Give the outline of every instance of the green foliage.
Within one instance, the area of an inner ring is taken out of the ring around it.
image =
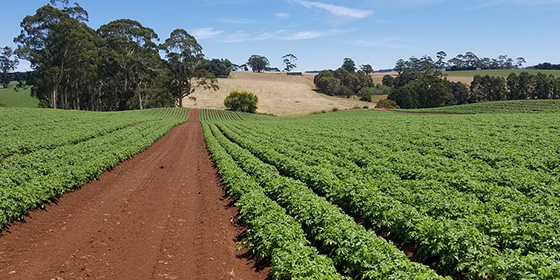
[[[482,102],[469,104],[435,108],[424,109],[406,110],[413,112],[423,112],[446,113],[471,114],[500,114],[509,113],[507,114],[516,113],[560,113],[560,100],[507,100],[509,101],[504,101]]]
[[[328,95],[337,96],[345,96],[347,97],[358,94],[362,88],[373,87],[373,81],[370,75],[365,74],[363,71],[354,72],[350,72],[343,68],[340,68],[335,71],[329,70],[322,71],[317,75],[315,76],[314,81],[315,86],[322,92]]]
[[[251,68],[253,72],[261,72],[265,70],[269,65],[270,64],[267,58],[263,56],[259,55],[252,55],[248,60],[247,65]]]
[[[345,58],[342,66],[340,67],[343,69],[344,69],[350,73],[354,73],[356,70],[356,66],[354,61],[350,58]]]
[[[224,101],[224,105],[228,110],[244,112],[251,113],[255,113],[257,109],[258,97],[252,93],[244,91],[238,92],[240,91],[231,91]]]
[[[295,62],[297,61],[297,57],[295,55],[291,54],[287,54],[282,57],[284,65],[285,65],[285,71],[289,72],[293,69],[297,67],[296,63]]]
[[[228,194],[237,200],[235,205],[240,207],[240,218],[249,225],[246,235],[241,243],[260,260],[271,261],[272,265],[271,275],[273,279],[344,279],[336,272],[332,259],[320,254],[315,247],[310,246],[310,242],[306,238],[305,233],[296,219],[288,215],[285,210],[274,201],[266,196],[261,185],[245,172],[217,140],[214,134],[218,135],[220,132],[206,123],[202,123],[207,147],[218,168],[219,173],[228,189]]]
[[[207,60],[204,67],[207,71],[211,73],[217,78],[228,78],[232,70],[233,64],[227,59],[214,59],[210,60]]]
[[[407,61],[399,60],[394,68],[400,73],[395,79],[386,75],[384,78],[384,84],[392,84],[394,90],[389,94],[388,98],[394,101],[402,108],[424,108],[446,106],[477,101],[469,94],[468,90],[464,84],[452,82],[448,81],[438,69],[436,63],[429,56],[425,56],[419,59],[414,57]]]
[[[266,118],[271,116],[269,115],[255,114],[236,111],[219,110],[213,109],[199,109],[199,121],[202,122],[214,121],[225,120],[252,120]]]
[[[419,246],[413,259],[435,265],[435,270],[444,275],[460,275],[468,279],[556,279],[560,277],[559,213],[560,179],[558,175],[559,161],[555,151],[560,140],[558,132],[559,115],[555,113],[527,114],[463,115],[444,116],[401,114],[371,111],[348,111],[335,114],[326,114],[303,117],[246,121],[218,122],[213,134],[244,171],[263,187],[266,194],[300,222],[309,240],[332,259],[349,277],[361,279],[437,279],[437,275],[424,267],[401,258],[391,243],[385,243],[356,224],[353,218],[360,220],[398,245],[411,244]]]
[[[85,183],[124,160],[129,158],[148,147],[174,126],[185,121],[189,112],[183,108],[172,109],[133,111],[113,113],[99,113],[42,109],[2,108],[0,112],[0,149],[1,164],[0,171],[0,230],[10,222],[21,219],[32,209],[40,207],[71,189]]]
[[[31,96],[31,91],[29,87],[21,88],[16,89],[16,83],[12,82],[8,88],[0,88],[0,103],[2,103],[7,107],[22,107],[37,108],[39,101],[38,99]]]
[[[170,35],[163,45],[167,53],[166,56],[168,60],[168,68],[171,74],[171,83],[170,85],[171,93],[179,107],[183,107],[183,99],[193,93],[197,87],[216,90],[219,88],[215,76],[207,70],[202,68],[205,62],[201,47],[193,36],[182,29],[175,29]]]
[[[265,194],[285,209],[287,214],[297,219],[309,239],[323,250],[341,270],[346,275],[355,279],[444,279],[426,266],[411,262],[406,257],[401,251],[375,234],[356,224],[354,220],[343,212],[339,207],[318,196],[302,181],[280,175],[280,171],[286,174],[286,169],[276,169],[282,166],[287,167],[292,161],[287,158],[283,159],[281,155],[256,143],[242,135],[238,134],[236,129],[232,129],[227,125],[220,123],[216,126],[212,126],[212,135],[223,148],[248,175],[261,186]],[[278,163],[276,167],[269,162]],[[298,172],[295,168],[291,172]]]
[[[14,52],[10,47],[6,46],[6,47],[0,49],[0,71],[2,87],[7,88],[11,80],[10,70],[12,72],[19,63],[19,60],[14,56]]]
[[[374,70],[372,66],[368,64],[365,64],[360,66],[360,70],[369,75],[370,74],[374,73]]]
[[[400,108],[396,102],[392,100],[387,99],[383,99],[379,101],[378,101],[375,108],[379,108],[394,109],[400,109]]]
[[[374,95],[387,95],[391,93],[391,88],[388,87],[383,85],[377,85],[373,87],[367,87],[363,88],[359,91],[357,95],[361,98],[359,99],[363,101],[371,102]]]
[[[457,71],[451,71],[445,72],[447,76],[452,77],[474,77],[474,75],[478,75],[482,76],[489,75],[489,76],[506,78],[512,73],[518,75],[523,72],[527,72],[528,74],[535,75],[539,73],[542,73],[548,76],[551,75],[555,76],[556,78],[560,78],[560,70],[548,70],[526,69],[504,69],[500,70],[479,70]]]
[[[394,82],[395,78],[392,76],[388,74],[386,75],[384,75],[382,79],[382,84],[388,87],[392,87],[394,86]]]

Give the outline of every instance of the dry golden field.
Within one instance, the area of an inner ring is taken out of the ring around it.
[[[279,72],[267,72],[263,73],[243,72],[238,71],[231,73],[230,77],[226,79],[218,79],[218,84],[220,88],[218,91],[202,90],[195,91],[192,96],[183,100],[183,106],[194,108],[225,109],[223,102],[229,92],[235,90],[252,92],[258,96],[259,100],[257,112],[266,113],[282,116],[304,115],[322,111],[327,111],[337,108],[341,110],[367,106],[370,108],[375,108],[375,103],[328,96],[314,91],[313,78],[316,74],[304,74],[301,76],[289,76],[285,73]]]

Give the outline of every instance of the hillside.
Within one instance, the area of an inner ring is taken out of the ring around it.
[[[231,90],[243,90],[251,92],[255,94],[259,97],[258,112],[272,114],[280,116],[304,115],[322,111],[322,110],[329,111],[334,108],[345,109],[367,106],[370,108],[375,108],[375,103],[372,103],[327,96],[314,91],[313,78],[316,74],[305,74],[302,76],[289,76],[284,73],[269,72],[265,73],[241,72],[232,72],[229,78],[225,79],[218,79],[218,83],[220,88],[218,91],[200,90],[195,91],[191,96],[195,98],[184,98],[183,103],[184,107],[214,109],[224,109],[223,101]]]
[[[37,108],[39,101],[37,98],[31,97],[30,92],[31,94],[31,90],[29,87],[17,90],[15,90],[16,83],[12,82],[9,87],[5,89],[0,87],[0,107],[24,107]]]

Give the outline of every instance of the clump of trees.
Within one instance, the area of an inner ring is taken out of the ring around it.
[[[560,70],[560,64],[552,64],[548,62],[544,62],[528,68],[544,70]]]
[[[245,91],[231,91],[224,101],[224,104],[227,109],[233,111],[237,111],[251,113],[256,113],[258,101],[258,97],[252,93]]]
[[[20,59],[30,60],[33,71],[27,82],[32,85],[32,94],[41,100],[41,104],[46,104],[51,108],[94,110],[120,110],[167,106],[182,105],[182,99],[192,93],[196,87],[217,88],[215,76],[208,68],[201,47],[193,36],[181,29],[174,30],[164,44],[158,44],[159,37],[151,28],[143,26],[140,22],[127,19],[119,19],[103,25],[96,31],[87,25],[88,13],[76,3],[71,7],[66,0],[51,0],[50,4],[40,7],[35,14],[24,18],[21,24],[22,30],[20,35],[13,40],[19,45],[15,52]],[[158,55],[162,49],[166,52],[165,60]]]
[[[204,66],[204,70],[205,69],[211,73],[217,78],[228,78],[231,72],[234,67],[233,63],[227,59],[210,59],[212,60],[207,60]]]
[[[512,73],[505,79],[501,77],[494,77],[487,75],[483,76],[479,75],[475,75],[471,84],[470,89],[474,102],[487,101],[516,100],[537,99],[560,99],[560,79],[552,75],[548,76],[542,73],[537,73],[535,76],[526,72],[521,72],[519,75]]]
[[[543,99],[560,98],[560,78],[539,73],[534,76],[524,71],[518,75],[512,73],[506,78],[475,75],[469,88],[461,82],[451,82],[447,80],[437,62],[432,60],[428,55],[420,58],[412,58],[408,61],[400,60],[396,63],[395,69],[399,74],[396,78],[386,74],[382,79],[383,85],[393,88],[388,98],[394,101],[402,108],[422,108],[464,104],[485,101],[513,100],[526,99]]]
[[[259,73],[267,69],[270,65],[269,60],[265,57],[261,55],[252,55],[248,60],[246,64],[247,65],[251,68],[253,72],[257,72]]]
[[[19,63],[19,61],[10,47],[6,46],[6,47],[0,49],[0,65],[1,77],[1,81],[3,88],[7,88],[11,80],[11,76],[10,72],[14,70]]]
[[[474,101],[466,85],[462,83],[448,81],[438,67],[435,61],[429,56],[424,56],[420,58],[411,57],[408,61],[401,60],[397,61],[395,69],[399,74],[396,78],[388,75],[384,76],[383,81],[384,85],[392,87],[392,91],[387,98],[394,101],[402,108],[421,108],[445,106],[469,103]]]
[[[346,58],[342,66],[336,70],[324,70],[314,77],[314,83],[318,90],[328,95],[335,96],[342,96],[349,97],[353,95],[357,95],[363,88],[370,88],[374,86],[373,80],[370,75],[367,74],[363,71],[356,71],[356,67],[354,62],[350,58]]]
[[[435,55],[437,56],[436,67],[441,70],[454,71],[465,70],[488,69],[520,69],[526,61],[523,57],[519,57],[514,60],[506,55],[501,55],[496,58],[488,58],[486,57],[480,58],[472,52],[467,52],[464,54],[459,54],[445,62],[447,55],[444,51],[440,51]]]

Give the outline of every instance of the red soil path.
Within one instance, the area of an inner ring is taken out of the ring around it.
[[[0,279],[217,279],[267,279],[268,269],[257,270],[254,262],[241,257],[242,252],[237,252],[235,238],[244,231],[232,222],[237,214],[237,208],[229,206],[215,169],[205,147],[201,125],[198,121],[198,110],[192,110],[189,122],[174,128],[152,146],[130,160],[122,163],[81,188],[65,195],[55,204],[48,205],[45,210],[33,211],[25,222],[12,224],[0,238]]]

